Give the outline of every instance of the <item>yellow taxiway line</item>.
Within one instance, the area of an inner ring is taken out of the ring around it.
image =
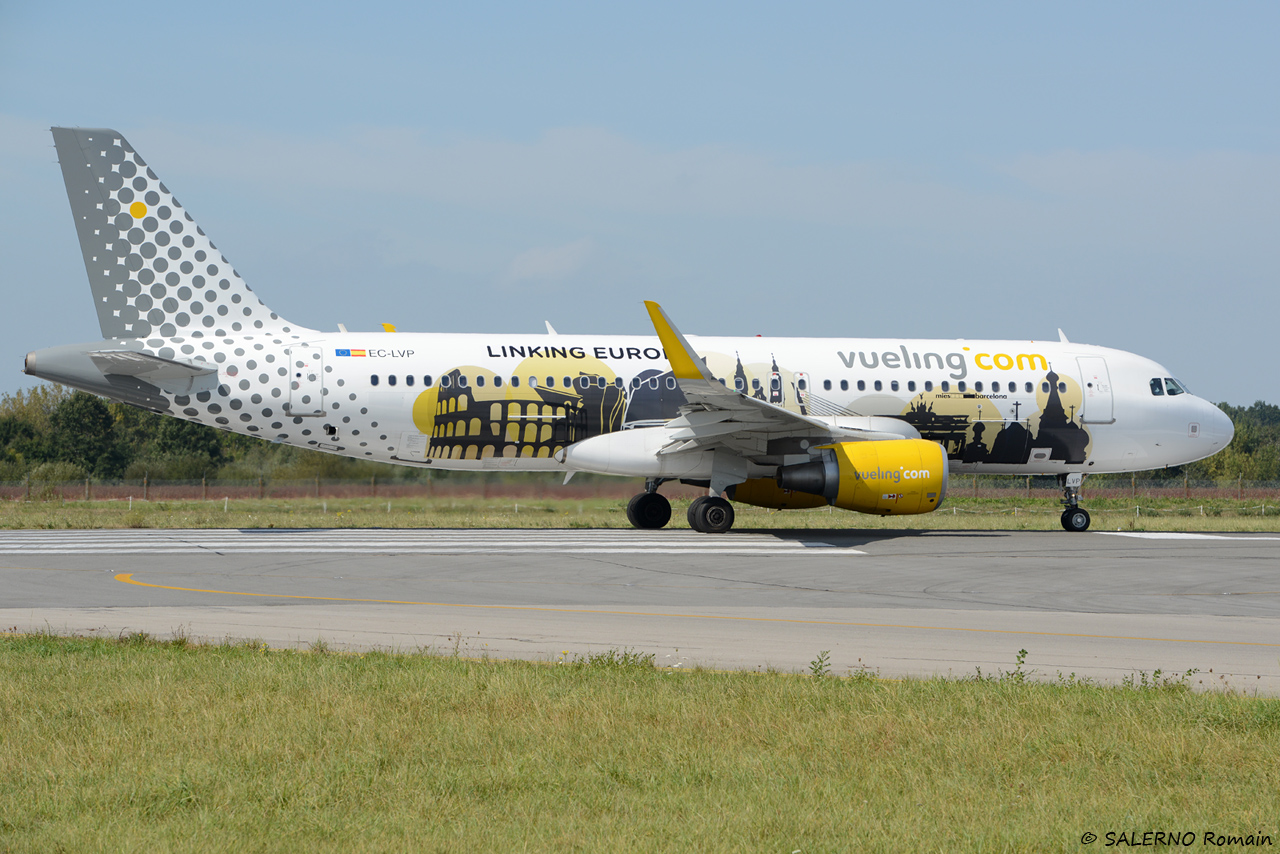
[[[767,623],[838,626],[868,628],[905,629],[970,633],[1118,640],[1130,641],[1265,647],[1280,647],[1280,643],[1150,637],[938,626],[758,617],[688,613],[684,614],[615,610],[562,608],[510,605],[486,605],[366,598],[331,597],[193,588],[149,583],[134,579],[133,573],[121,573],[114,576],[116,581],[141,587],[187,592],[236,596],[314,601],[426,606],[449,608],[573,614],[586,614],[736,621]]]

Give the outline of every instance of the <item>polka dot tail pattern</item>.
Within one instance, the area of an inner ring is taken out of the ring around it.
[[[54,138],[104,338],[187,337],[221,337],[262,332],[288,332],[287,323],[263,304],[191,217],[124,138],[112,130],[54,128]]]

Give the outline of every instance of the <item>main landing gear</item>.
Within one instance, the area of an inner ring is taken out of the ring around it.
[[[1064,497],[1061,502],[1065,507],[1061,517],[1061,524],[1064,529],[1071,532],[1083,532],[1089,528],[1091,520],[1089,512],[1078,506],[1080,491],[1083,480],[1083,474],[1078,472],[1059,475],[1059,482],[1063,489]]]
[[[691,528],[702,533],[725,533],[732,527],[735,514],[730,502],[718,496],[702,496],[694,500],[688,508],[687,519]]]
[[[632,498],[627,507],[627,518],[633,526],[640,529],[660,529],[669,522],[672,514],[671,506],[668,500],[656,491],[662,480],[650,480],[646,482],[645,491]]]
[[[645,491],[633,497],[627,507],[627,518],[633,526],[640,529],[658,529],[667,525],[672,515],[671,505],[668,500],[656,491],[664,479],[653,479],[646,482]],[[717,496],[703,496],[696,499],[690,504],[687,516],[690,527],[694,530],[703,533],[724,533],[731,529],[735,516],[731,503],[725,499]]]

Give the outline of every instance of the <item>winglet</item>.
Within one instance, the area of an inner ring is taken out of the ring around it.
[[[670,320],[663,309],[655,302],[645,300],[645,305],[671,365],[676,380],[689,380],[702,379],[712,382],[716,382],[715,378],[711,375],[705,364]]]
[[[1060,343],[1070,343],[1067,337],[1061,328],[1058,328],[1057,332],[1058,331]]]

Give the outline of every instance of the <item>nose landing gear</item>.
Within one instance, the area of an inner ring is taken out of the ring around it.
[[[664,481],[655,479],[646,481],[645,491],[633,497],[627,507],[627,517],[633,527],[641,529],[659,529],[665,526],[670,520],[672,513],[669,501],[657,492],[657,488]]]
[[[1059,475],[1059,482],[1063,489],[1064,497],[1061,502],[1065,507],[1061,517],[1061,524],[1065,531],[1082,532],[1088,529],[1091,521],[1088,511],[1078,506],[1083,477],[1083,473],[1076,472]]]

